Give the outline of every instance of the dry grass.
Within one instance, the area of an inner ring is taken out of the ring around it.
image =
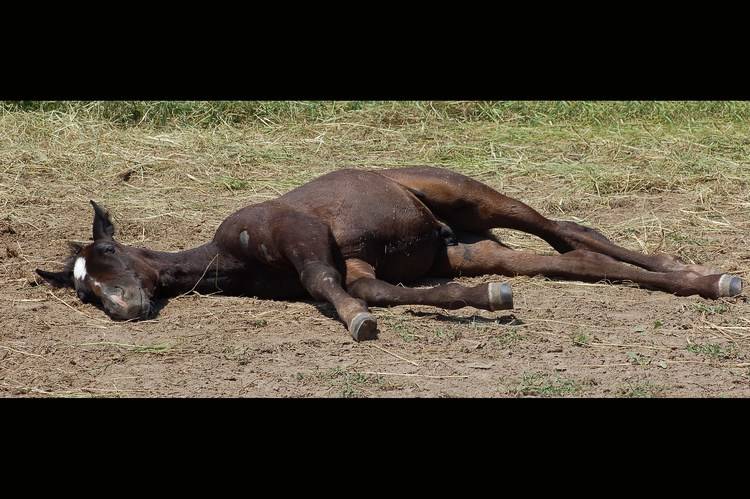
[[[14,305],[67,307],[47,295],[27,291],[34,267],[60,264],[66,240],[88,240],[91,214],[88,199],[94,199],[113,210],[120,241],[165,250],[183,249],[207,241],[228,213],[246,204],[275,197],[321,174],[342,167],[376,168],[420,164],[440,165],[479,179],[555,218],[575,220],[597,228],[621,245],[648,252],[666,251],[694,261],[705,261],[746,278],[750,275],[750,253],[746,243],[750,223],[750,103],[321,103],[7,103],[0,106],[0,293]],[[476,311],[450,313],[450,322],[434,310],[414,308],[432,319],[398,309],[377,311],[389,342],[379,344],[384,351],[354,345],[351,356],[378,356],[422,376],[486,379],[485,371],[427,362],[424,358],[443,358],[458,345],[486,342],[482,355],[502,354],[548,341],[586,354],[576,372],[582,379],[611,364],[613,369],[656,369],[690,361],[703,369],[726,360],[709,356],[672,359],[659,349],[686,349],[686,341],[733,351],[732,367],[747,363],[748,308],[744,302],[728,302],[726,313],[688,306],[704,300],[665,301],[660,312],[645,312],[642,326],[650,336],[633,338],[633,320],[618,317],[634,307],[651,305],[633,290],[518,277],[513,283],[524,322],[477,321]],[[189,330],[217,320],[204,312],[222,306],[222,321],[234,314],[260,322],[242,326],[265,332],[295,324],[339,332],[337,323],[306,304],[271,305],[239,299],[185,297],[198,302],[165,312],[165,318]],[[128,336],[161,329],[158,323],[118,327],[121,336],[85,338],[75,344],[109,341],[132,347],[124,355],[155,353],[136,345],[171,345],[162,358],[214,346],[172,333],[152,339]],[[0,354],[33,362],[38,354],[18,330],[21,315],[3,314],[0,327],[17,335],[0,340]],[[525,300],[542,295],[566,295],[572,309],[580,299],[606,316],[606,327],[595,319],[562,309],[551,312]],[[506,372],[515,381],[496,384],[498,395],[551,391],[534,377],[540,370],[533,363],[516,372]],[[64,381],[43,388],[18,375],[12,385],[28,387],[27,393],[81,395]],[[499,231],[511,247],[550,251],[544,243],[524,234]],[[53,326],[94,331],[103,324],[83,314],[72,314],[71,322]],[[612,389],[612,394],[640,395],[643,380],[634,378]],[[394,372],[392,364],[358,366],[350,372]],[[691,317],[690,321],[672,320],[658,315],[665,310]],[[593,385],[576,378],[576,396],[585,395]],[[662,380],[650,387],[647,393],[670,393]],[[81,312],[72,296],[58,291],[59,298]],[[244,363],[239,345],[228,357]],[[220,340],[232,345],[232,326]],[[133,394],[170,392],[151,392],[142,387],[132,389]],[[426,385],[415,375],[416,393]],[[612,297],[627,299],[615,308]],[[317,355],[303,344],[305,355]]]
[[[476,110],[463,120],[446,111],[462,104],[438,103],[446,118],[429,102],[407,107],[405,103],[366,104],[360,114],[341,103],[332,103],[324,120],[297,120],[300,111],[273,115],[273,123],[263,116],[236,125],[188,126],[179,123],[166,128],[147,121],[135,126],[124,126],[101,119],[94,111],[4,112],[0,117],[0,219],[54,233],[54,218],[31,217],[28,208],[42,204],[52,209],[77,209],[87,218],[87,200],[93,198],[113,208],[126,242],[158,243],[149,232],[147,222],[156,220],[200,226],[199,236],[205,238],[229,211],[243,203],[272,198],[322,173],[345,166],[370,168],[416,164],[437,164],[471,175],[529,203],[550,215],[595,224],[613,222],[606,230],[611,237],[651,252],[659,248],[698,260],[718,251],[711,243],[711,233],[744,235],[748,228],[744,215],[750,206],[749,125],[745,121],[716,120],[716,114],[695,115],[680,123],[646,121],[601,125],[557,118],[553,125],[528,124],[530,119],[478,120]],[[670,193],[669,213],[659,212],[664,193]],[[626,219],[608,219],[612,212],[630,212]],[[529,105],[528,115],[533,116],[537,107]],[[673,210],[673,199],[679,199],[678,210]]]

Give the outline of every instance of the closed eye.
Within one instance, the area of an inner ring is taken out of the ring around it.
[[[95,248],[99,255],[103,255],[114,254],[116,250],[115,245],[108,242],[96,243]]]

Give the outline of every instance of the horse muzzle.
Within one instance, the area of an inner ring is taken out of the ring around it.
[[[151,316],[152,310],[151,301],[142,288],[135,288],[125,289],[117,287],[105,290],[101,298],[104,309],[108,316],[114,320],[140,320],[147,319]]]

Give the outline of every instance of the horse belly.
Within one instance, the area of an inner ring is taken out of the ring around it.
[[[433,265],[437,251],[437,241],[433,234],[429,234],[414,240],[400,240],[387,243],[376,249],[382,251],[382,256],[375,259],[374,267],[379,278],[386,281],[395,283],[412,281],[425,276]]]
[[[343,259],[356,258],[364,261],[372,265],[376,272],[378,278],[391,282],[408,281],[416,279],[425,275],[433,265],[437,251],[442,243],[438,230],[426,219],[423,223],[402,225],[395,230],[374,232],[364,231],[353,237],[350,231],[345,235],[337,234],[334,230],[334,236]]]

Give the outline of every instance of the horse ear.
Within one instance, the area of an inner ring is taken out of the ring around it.
[[[53,286],[56,287],[73,287],[72,272],[71,270],[65,270],[61,272],[50,272],[39,269],[36,269],[36,273]]]
[[[114,227],[106,210],[105,210],[92,200],[90,202],[93,207],[95,213],[93,223],[93,237],[94,241],[103,239],[108,240],[113,239],[114,233]]]

